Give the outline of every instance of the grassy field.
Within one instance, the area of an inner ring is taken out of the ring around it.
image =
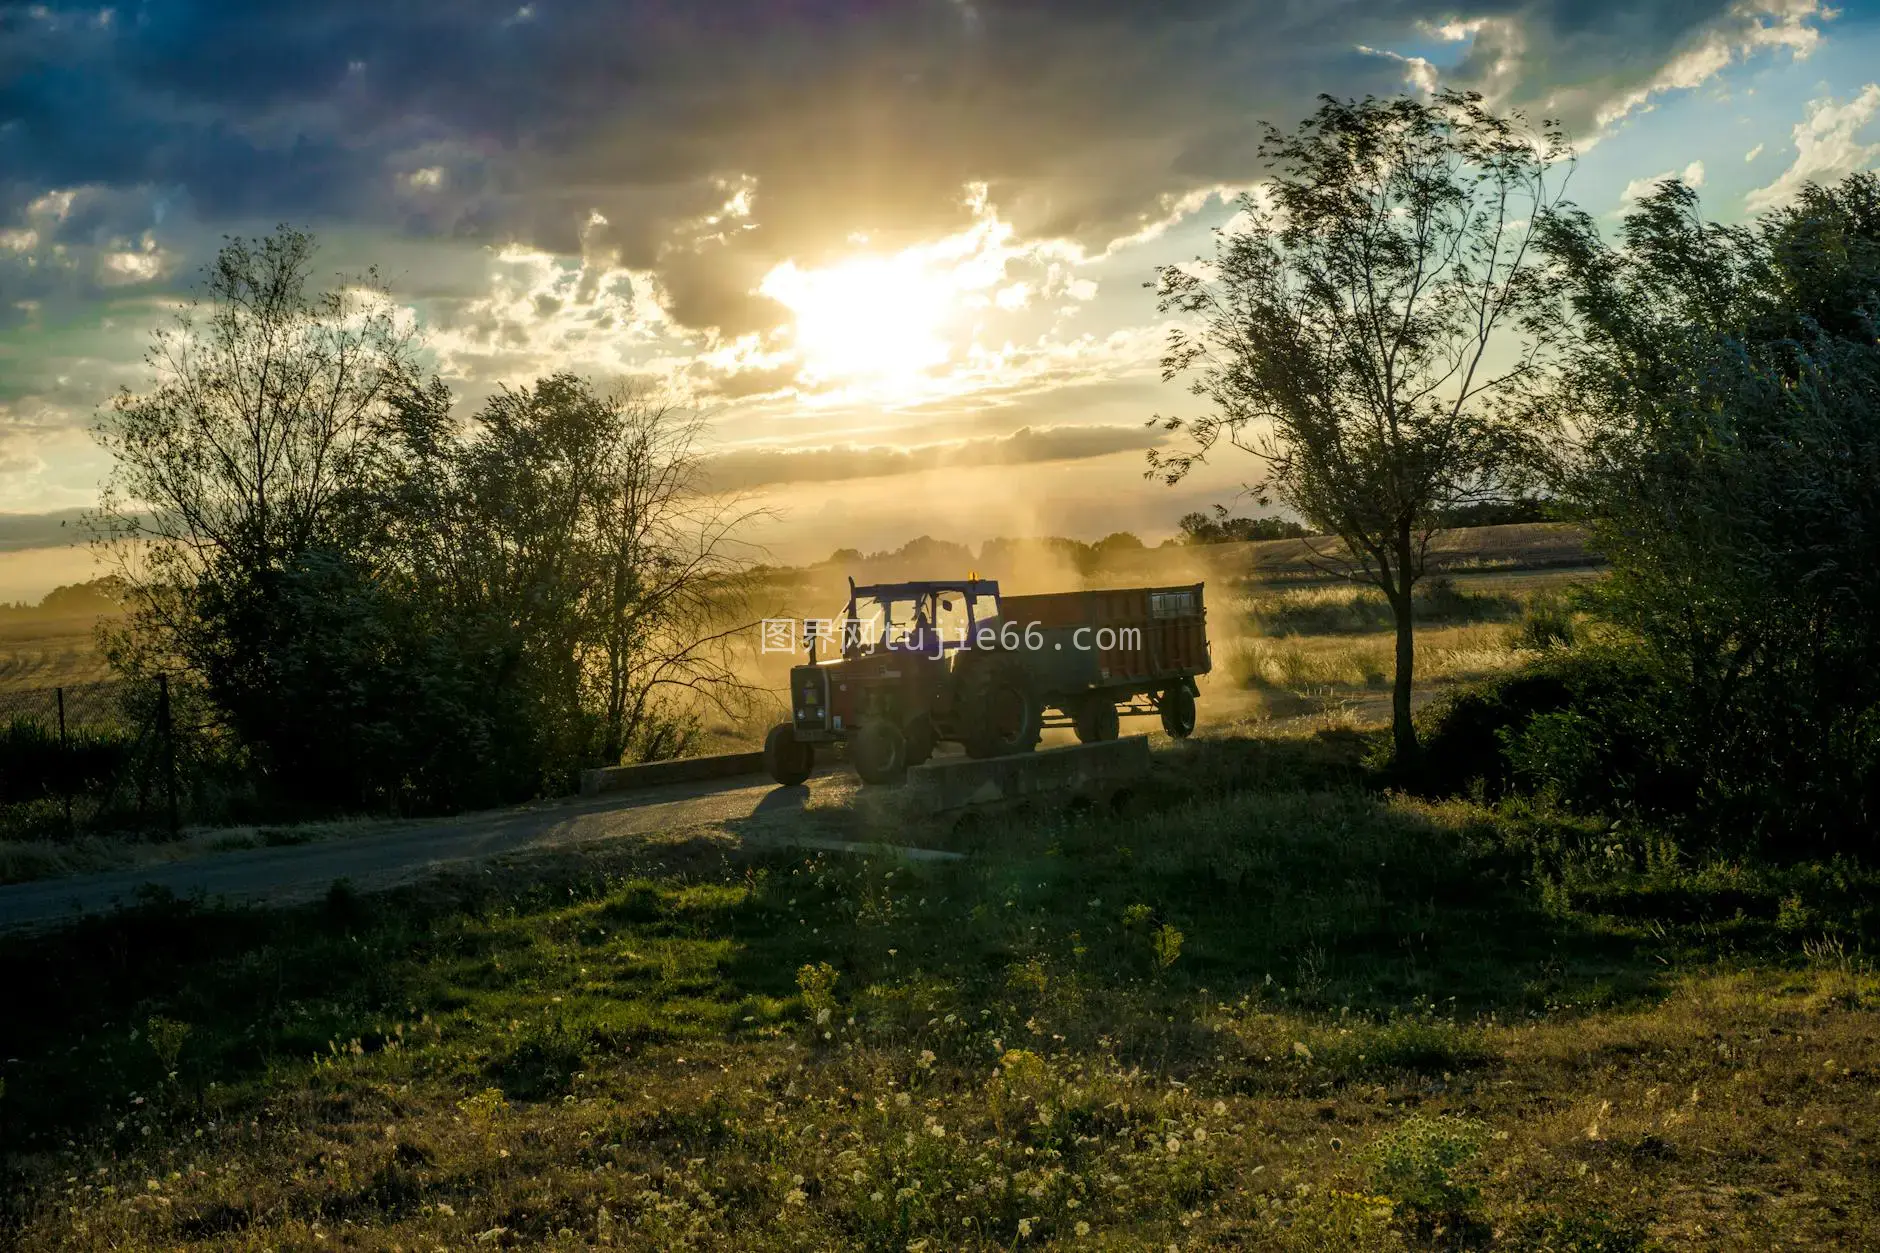
[[[1849,868],[1693,864],[1660,839],[1536,814],[1414,802],[1365,787],[1359,735],[1310,737],[1199,740],[1165,755],[1156,781],[1121,812],[1038,813],[951,831],[895,819],[892,804],[818,813],[823,835],[950,845],[971,855],[952,863],[750,852],[713,827],[596,857],[511,864],[373,900],[337,887],[324,905],[291,912],[217,912],[165,901],[52,938],[2,943],[0,1241],[26,1248],[383,1248],[558,1247],[858,1249],[1857,1248],[1880,1244],[1880,1183],[1870,1168],[1880,1086],[1874,876]]]
[[[108,667],[96,644],[96,617],[63,617],[22,614],[0,621],[0,692],[95,682],[109,677]]]

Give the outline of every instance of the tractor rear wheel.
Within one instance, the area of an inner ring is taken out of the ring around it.
[[[872,722],[863,726],[849,742],[849,755],[858,775],[864,783],[875,784],[897,782],[904,778],[907,765],[907,739],[899,728],[889,722]]]
[[[802,784],[812,772],[814,763],[814,745],[797,741],[793,724],[783,723],[774,727],[767,735],[763,751],[763,758],[766,771],[779,785],[792,786]]]
[[[1075,715],[1074,728],[1080,743],[1091,743],[1117,739],[1120,733],[1120,718],[1113,700],[1101,694],[1092,694],[1085,699]]]
[[[1178,685],[1164,691],[1158,703],[1163,728],[1171,738],[1182,739],[1191,735],[1195,728],[1197,715],[1195,698],[1185,685]]]
[[[1020,666],[1008,661],[974,666],[965,677],[961,693],[963,738],[969,757],[988,758],[1033,751],[1042,732],[1042,706]]]

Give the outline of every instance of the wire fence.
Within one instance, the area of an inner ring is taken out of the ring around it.
[[[0,691],[0,839],[30,840],[67,839],[100,834],[175,837],[180,827],[177,745],[168,676],[159,675],[152,682],[111,681]]]

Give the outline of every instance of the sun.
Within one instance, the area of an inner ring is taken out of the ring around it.
[[[771,271],[758,290],[787,307],[794,316],[796,348],[806,381],[813,383],[852,382],[876,384],[888,390],[911,387],[923,374],[947,362],[951,350],[943,332],[948,318],[955,310],[955,285],[918,256],[905,253],[893,256],[859,255],[820,269],[801,269],[791,260]]]

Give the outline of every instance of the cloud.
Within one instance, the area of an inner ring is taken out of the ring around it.
[[[61,546],[85,542],[88,536],[82,525],[87,509],[74,508],[40,513],[0,513],[0,553]],[[0,473],[5,473],[7,468],[4,459],[0,459]]]
[[[804,449],[742,449],[723,453],[709,459],[708,474],[715,491],[742,491],[770,484],[832,482],[966,467],[1005,466],[1092,459],[1129,451],[1144,451],[1155,444],[1158,437],[1139,426],[1084,426],[1080,427],[1022,428],[1012,434],[906,447],[845,445]]]
[[[1647,177],[1634,179],[1627,183],[1621,194],[1621,206],[1628,206],[1646,197],[1662,183],[1675,179],[1692,188],[1702,187],[1705,181],[1706,173],[1702,160],[1692,162],[1681,171],[1667,171]]]
[[[1880,143],[1860,143],[1858,136],[1880,111],[1880,84],[1868,83],[1854,99],[1842,105],[1829,98],[1810,103],[1807,117],[1793,127],[1796,156],[1794,162],[1773,183],[1751,191],[1746,197],[1746,206],[1754,213],[1785,204],[1796,196],[1807,183],[1830,183],[1848,174],[1867,169],[1880,159]]]
[[[92,240],[86,282],[176,283],[227,226],[264,227],[278,220],[587,257],[652,278],[675,325],[732,337],[781,325],[784,310],[754,291],[784,261],[813,269],[850,250],[857,231],[890,251],[971,228],[975,215],[960,189],[980,183],[1023,241],[1064,240],[1094,257],[1259,176],[1254,119],[1301,117],[1321,89],[1354,95],[1434,82],[1438,67],[1389,50],[1442,37],[1461,53],[1441,77],[1593,132],[1661,92],[1689,87],[1758,49],[1809,50],[1823,11],[1805,0],[1690,0],[1660,5],[1504,0],[1463,21],[1446,0],[1384,0],[1341,6],[1274,6],[1247,0],[1175,0],[1151,7],[1117,0],[903,0],[895,4],[561,0],[545,5],[310,0],[291,6],[208,0],[99,23],[96,8],[57,3],[0,12],[0,229],[27,229],[28,206],[52,189],[93,189],[130,198],[118,220]],[[183,239],[179,220],[206,227]]]

